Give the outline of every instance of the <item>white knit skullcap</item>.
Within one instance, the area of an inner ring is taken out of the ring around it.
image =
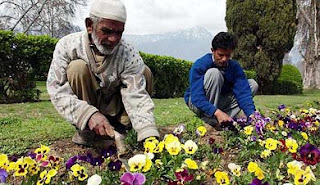
[[[93,0],[90,9],[90,14],[100,18],[102,18],[114,20],[125,23],[126,19],[126,10],[124,4],[119,0]]]

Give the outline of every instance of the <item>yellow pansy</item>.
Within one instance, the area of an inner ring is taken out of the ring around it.
[[[179,141],[178,137],[175,136],[171,134],[167,134],[169,135],[165,135],[164,140],[165,145],[166,145],[172,142]]]
[[[241,166],[239,165],[234,164],[236,163],[230,163],[229,162],[228,167],[233,174],[234,175],[238,177],[240,177],[241,173]]]
[[[188,140],[188,142],[187,140],[183,146],[183,148],[187,154],[193,154],[197,151],[198,147],[196,143],[191,140]]]
[[[161,153],[162,152],[165,145],[166,144],[162,141],[160,142],[159,142],[153,152],[156,153]]]
[[[270,150],[274,150],[278,147],[277,146],[278,141],[274,139],[270,138],[268,138],[267,140],[266,138],[265,148],[269,149]]]
[[[285,140],[285,144],[289,151],[289,152],[294,153],[298,152],[297,151],[298,145],[296,141],[296,140],[293,139],[293,138],[289,138]]]
[[[270,156],[271,155],[271,151],[267,149],[265,150],[262,152],[261,151],[260,157],[265,159],[266,158]]]
[[[35,152],[37,154],[47,154],[50,150],[50,148],[44,145],[41,145],[41,147],[36,149]]]
[[[193,160],[189,158],[185,159],[184,163],[186,164],[189,169],[198,169],[198,167],[197,163]]]
[[[147,141],[149,142],[144,142],[145,153],[153,153],[156,147],[156,143],[155,143],[151,141]]]
[[[55,169],[51,169],[48,173],[46,170],[40,173],[40,178],[37,182],[37,185],[49,184],[51,180],[51,178],[57,174],[57,171]]]
[[[24,157],[21,157],[16,163],[16,167],[15,171],[14,176],[26,176],[28,172],[28,169],[29,165],[27,161]]]
[[[84,167],[79,165],[80,164],[76,164],[71,167],[71,168],[73,176],[78,178],[78,180],[83,181],[88,178],[88,174],[86,172],[85,174],[85,169]]]
[[[253,162],[249,162],[248,167],[247,168],[250,173],[255,172],[259,167],[257,163]]]
[[[252,128],[254,127],[250,125],[245,127],[244,128],[244,133],[247,135],[251,135],[254,128]]]
[[[260,180],[264,179],[265,178],[264,173],[259,167],[255,172],[255,176]]]
[[[128,164],[130,168],[130,171],[134,172],[137,171],[141,170],[146,164],[146,158],[147,156],[143,154],[138,154],[132,157],[128,160]]]
[[[304,140],[308,140],[308,136],[307,133],[303,132],[301,132],[301,136],[302,136]]]
[[[175,141],[171,142],[167,144],[166,143],[166,148],[170,155],[178,155],[181,150],[181,143],[178,141]]]
[[[302,163],[295,160],[294,161],[288,162],[287,165],[288,169],[287,171],[288,175],[293,174],[291,175],[295,175],[298,170],[300,170],[303,164]]]
[[[145,142],[152,142],[156,144],[160,143],[159,142],[156,138],[157,137],[151,136],[153,137],[150,137],[146,139],[145,138]]]
[[[32,160],[29,162],[29,165],[28,170],[31,174],[35,175],[38,174],[39,170],[40,172],[40,168],[37,164],[36,161]]]
[[[6,171],[9,166],[9,160],[7,155],[5,154],[0,154],[0,169],[5,169]]]
[[[227,173],[225,172],[221,172],[219,171],[215,173],[215,177],[218,184],[221,185],[226,185],[230,184],[230,181]]]
[[[294,180],[295,185],[305,185],[309,183],[311,179],[312,180],[316,181],[315,180],[317,179],[315,179],[313,174],[309,166],[305,169],[307,170],[303,170],[301,169],[297,170],[295,175]]]
[[[283,120],[279,120],[278,123],[278,124],[281,128],[282,126],[283,128],[284,122]]]
[[[200,136],[204,136],[206,134],[207,130],[204,126],[199,126],[196,131]]]
[[[146,172],[149,171],[152,166],[152,162],[147,156],[146,158],[146,162],[142,170],[142,172]]]

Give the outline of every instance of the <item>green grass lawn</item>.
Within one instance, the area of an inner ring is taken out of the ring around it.
[[[50,102],[49,97],[46,91],[45,82],[37,82],[38,89],[42,91],[40,102],[28,103],[6,104],[1,104],[0,115],[0,142],[0,153],[15,154],[24,153],[30,148],[38,147],[40,143],[44,144],[48,144],[52,141],[64,138],[70,138],[75,131],[75,128],[61,118]],[[279,104],[284,104],[289,107],[294,108],[306,108],[311,105],[315,106],[315,108],[319,108],[320,94],[320,90],[308,90],[302,95],[260,95],[255,97],[254,99],[257,109],[263,112],[269,110],[276,109]],[[161,126],[172,125],[176,125],[180,123],[186,122],[191,119],[194,115],[186,106],[182,98],[174,98],[170,99],[154,99],[155,107],[155,116],[157,125]]]

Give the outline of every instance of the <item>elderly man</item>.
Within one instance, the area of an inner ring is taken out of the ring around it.
[[[237,61],[230,59],[233,52],[237,44],[235,37],[231,34],[226,32],[220,32],[213,38],[212,43],[211,53],[209,53],[197,60],[193,65],[190,71],[189,82],[190,85],[185,94],[185,101],[189,108],[195,112],[202,120],[220,130],[220,124],[233,121],[233,119],[240,111],[242,109],[247,117],[251,116],[252,117],[255,110],[255,106],[252,97],[257,93],[258,85],[253,79],[247,79],[242,68]]]
[[[57,111],[69,122],[73,124],[79,130],[72,139],[73,142],[83,145],[92,145],[97,138],[104,138],[100,136],[118,137],[118,132],[132,125],[138,136],[138,141],[142,141],[146,138],[153,136],[159,137],[153,113],[154,105],[150,95],[152,92],[152,74],[150,70],[144,63],[138,52],[121,38],[124,30],[126,19],[126,12],[124,4],[119,0],[93,0],[90,10],[90,17],[85,19],[86,28],[86,32],[82,32],[70,34],[59,40],[54,51],[53,58],[48,75],[47,84],[47,88],[52,102]]]

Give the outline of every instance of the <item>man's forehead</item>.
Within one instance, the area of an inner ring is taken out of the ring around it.
[[[124,28],[125,24],[121,22],[115,20],[107,19],[103,19],[102,17],[98,23],[99,28],[102,29],[108,29],[115,30],[113,29],[120,30],[124,30]]]

